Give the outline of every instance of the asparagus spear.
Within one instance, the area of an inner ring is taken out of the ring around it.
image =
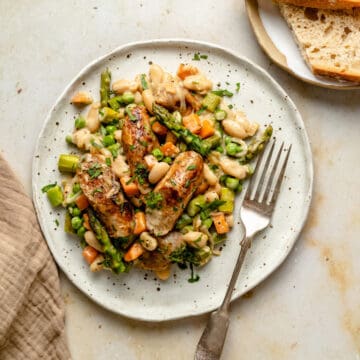
[[[90,225],[99,241],[103,245],[104,253],[110,257],[110,266],[113,271],[118,274],[126,271],[126,267],[122,260],[122,253],[115,248],[110,239],[105,229],[100,222],[96,217],[93,210],[89,209],[88,212]]]
[[[259,139],[254,139],[248,146],[248,150],[246,154],[242,160],[243,162],[247,162],[251,160],[261,152],[264,148],[266,144],[270,139],[273,131],[272,125],[268,125]]]
[[[109,70],[107,69],[101,73],[100,91],[101,107],[103,107],[107,106],[109,98],[110,98],[110,88],[111,74]]]
[[[153,111],[158,121],[172,131],[176,136],[181,138],[189,147],[204,156],[206,156],[210,152],[212,148],[216,147],[220,142],[220,138],[218,135],[214,135],[204,140],[198,136],[192,133],[177,120],[168,110],[161,106],[154,103],[153,107]]]
[[[67,154],[61,154],[58,161],[58,168],[60,172],[66,172],[75,173],[79,162],[79,158],[77,155]]]

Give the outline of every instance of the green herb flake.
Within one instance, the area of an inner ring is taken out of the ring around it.
[[[90,142],[92,146],[98,149],[100,149],[104,147],[100,144],[96,143],[94,139],[90,139],[92,140]]]
[[[45,193],[49,190],[57,185],[57,182],[56,182],[52,184],[49,184],[45,186],[41,189],[42,193]]]
[[[139,142],[142,146],[147,147],[148,146],[148,142],[147,141],[139,140]]]
[[[134,151],[136,147],[135,145],[130,145],[129,148],[131,151]]]
[[[201,115],[205,110],[206,112],[207,107],[205,106],[201,106],[201,108],[197,111],[197,115]]]
[[[208,55],[203,54],[201,55],[200,56],[201,59],[206,59],[204,60],[208,59]]]
[[[195,170],[196,169],[196,165],[191,165],[189,166],[188,166],[186,170],[189,171]]]
[[[169,180],[172,186],[177,186],[177,183],[172,179]]]
[[[199,53],[195,53],[192,59],[192,60],[196,61],[200,61],[200,54]]]
[[[188,188],[189,187],[191,183],[190,180],[187,180],[185,184],[185,188]]]
[[[163,201],[163,197],[162,194],[153,192],[150,192],[146,197],[146,204],[149,208],[153,209],[157,209],[159,208],[162,201]]]
[[[87,171],[90,176],[91,179],[94,179],[100,176],[102,173],[101,165],[98,163],[94,163]]]
[[[240,82],[236,83],[236,92],[239,92],[240,88]]]
[[[144,90],[148,89],[148,84],[146,80],[146,76],[145,74],[141,74],[141,85],[143,89]]]
[[[55,219],[54,221],[56,226],[58,227],[59,226],[59,222],[58,219]]]
[[[143,185],[148,176],[148,171],[145,165],[141,164],[137,164],[135,169],[134,174],[138,181],[140,185]]]
[[[107,166],[111,166],[111,159],[110,158],[106,158],[105,161],[107,165]]]
[[[97,193],[102,193],[103,191],[103,189],[101,188],[97,188],[92,191],[92,195],[95,195]]]
[[[233,95],[233,93],[225,89],[221,89],[217,90],[214,90],[210,92],[221,97],[227,96],[228,97],[232,97]]]

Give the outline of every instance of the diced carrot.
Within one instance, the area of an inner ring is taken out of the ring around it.
[[[146,230],[146,222],[145,213],[143,212],[138,212],[136,213],[135,214],[135,222],[134,233],[135,235],[139,235],[140,234]]]
[[[166,135],[165,143],[169,142],[175,145],[177,141],[177,137],[170,131],[168,131]]]
[[[153,132],[157,134],[158,135],[166,135],[168,130],[167,129],[166,127],[159,122],[157,121],[156,121],[152,124],[152,128]]]
[[[128,176],[124,176],[120,178],[120,182],[124,191],[126,195],[130,196],[134,196],[138,194],[139,192],[139,190],[137,184],[133,181],[130,180],[132,179]]]
[[[83,220],[84,218],[83,225],[87,230],[92,230],[91,226],[90,225],[89,218],[88,214],[83,214]]]
[[[168,142],[161,146],[161,150],[165,156],[173,156],[177,155],[180,151],[179,148],[172,143],[170,142]]]
[[[213,125],[209,120],[205,119],[204,119],[202,123],[201,131],[200,132],[199,136],[202,138],[206,138],[210,136],[214,135],[215,131],[215,129]]]
[[[201,130],[202,127],[201,126],[200,119],[198,115],[194,113],[190,114],[190,115],[183,117],[183,125],[194,134],[198,134]]]
[[[81,194],[75,201],[75,202],[77,206],[81,211],[85,209],[89,206],[89,203],[87,197],[83,194]]]
[[[98,251],[94,248],[91,246],[86,246],[83,250],[82,254],[86,261],[90,264],[92,264],[92,263],[98,255]]]
[[[229,232],[229,226],[227,222],[223,213],[217,213],[212,215],[212,219],[214,223],[216,230],[218,234],[224,234],[228,232]]]
[[[124,259],[127,263],[136,259],[141,256],[144,252],[145,251],[141,244],[137,242],[135,242],[135,244],[134,242],[126,253],[125,252]]]
[[[194,66],[187,64],[180,64],[180,65],[177,71],[177,76],[183,80],[188,76],[198,74],[199,70]]]

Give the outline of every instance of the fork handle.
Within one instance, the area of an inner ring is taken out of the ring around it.
[[[194,360],[217,360],[220,358],[225,340],[226,335],[229,324],[229,314],[227,310],[220,309],[211,313],[211,314],[204,331],[198,343],[195,355]]]
[[[227,331],[229,324],[229,306],[232,293],[247,252],[251,245],[252,237],[244,237],[241,243],[241,248],[225,297],[220,308],[212,313],[211,314],[204,331],[198,343],[194,359],[197,360],[216,360],[220,359],[226,336]]]

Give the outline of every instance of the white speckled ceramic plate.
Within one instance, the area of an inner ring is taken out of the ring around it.
[[[287,24],[281,15],[277,5],[268,0],[246,0],[246,7],[248,16],[257,39],[260,45],[267,55],[279,66],[294,76],[302,80],[311,84],[327,88],[342,90],[356,89],[360,88],[360,84],[356,83],[331,79],[314,75],[306,64]]]
[[[33,193],[35,206],[42,229],[55,260],[71,281],[82,291],[101,306],[128,317],[149,321],[161,321],[191,316],[211,311],[220,305],[238,253],[241,230],[235,227],[230,234],[220,256],[214,257],[208,265],[196,272],[200,275],[200,282],[188,283],[189,271],[173,267],[174,273],[168,281],[160,282],[150,273],[135,269],[128,274],[115,275],[109,272],[91,273],[82,257],[78,239],[63,232],[64,211],[52,209],[41,189],[45,184],[62,181],[56,165],[60,153],[69,153],[72,149],[65,143],[65,135],[72,132],[74,119],[79,111],[68,103],[74,91],[87,89],[98,99],[100,73],[106,66],[111,70],[113,79],[132,78],[138,73],[147,72],[149,62],[157,63],[173,74],[181,61],[195,64],[216,83],[230,83],[226,88],[233,89],[238,81],[241,85],[240,92],[235,94],[231,101],[236,107],[246,112],[249,118],[263,125],[272,123],[277,139],[293,145],[292,156],[271,226],[257,237],[247,257],[233,296],[237,298],[258,284],[273,272],[284,260],[293,246],[306,219],[311,199],[313,175],[311,151],[302,119],[295,106],[281,87],[262,69],[248,60],[218,46],[200,42],[183,40],[155,40],[126,45],[95,61],[82,70],[60,96],[47,117],[36,147],[33,164]],[[208,60],[192,61],[194,52],[208,55]],[[239,212],[240,202],[238,198],[235,214]],[[58,229],[55,224],[56,218],[61,222]]]

